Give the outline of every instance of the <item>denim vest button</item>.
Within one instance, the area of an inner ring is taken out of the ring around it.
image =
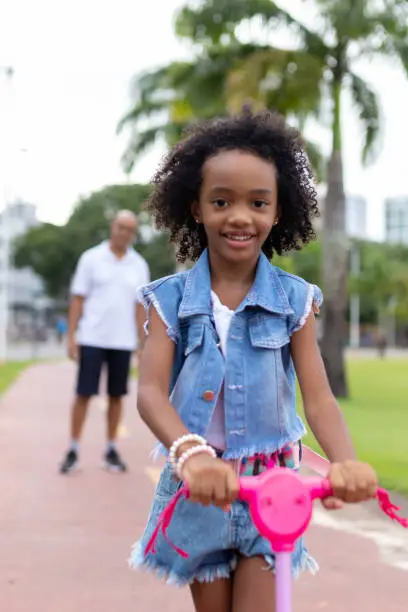
[[[203,399],[207,401],[212,401],[214,398],[214,392],[210,390],[208,390],[203,393]]]

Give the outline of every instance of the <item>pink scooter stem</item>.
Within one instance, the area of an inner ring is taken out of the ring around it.
[[[276,556],[276,612],[292,612],[292,555],[296,541],[306,530],[312,517],[312,504],[314,499],[326,497],[332,493],[330,482],[322,478],[303,478],[291,469],[285,468],[267,471],[257,477],[241,477],[240,498],[248,502],[251,516],[260,534],[270,541],[273,550]]]

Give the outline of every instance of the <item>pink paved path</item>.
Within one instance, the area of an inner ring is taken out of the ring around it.
[[[1,463],[0,532],[0,612],[137,612],[148,611],[185,612],[192,610],[187,591],[164,586],[148,575],[128,570],[127,559],[131,544],[144,525],[153,487],[145,471],[150,464],[148,453],[153,441],[136,414],[134,388],[128,400],[124,422],[127,431],[121,441],[121,448],[130,468],[129,474],[112,476],[99,468],[104,441],[105,423],[101,402],[96,401],[92,407],[83,442],[82,470],[73,476],[63,477],[57,473],[57,466],[66,447],[68,418],[74,374],[73,365],[66,363],[33,366],[0,401]],[[323,568],[316,577],[301,577],[296,586],[296,610],[307,612],[322,610],[329,612],[408,612],[408,573],[381,562],[376,544],[364,538],[327,528],[313,526],[308,537],[310,546]]]

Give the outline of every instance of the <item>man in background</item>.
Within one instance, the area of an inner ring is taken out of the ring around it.
[[[78,262],[71,288],[71,298],[68,320],[68,356],[78,363],[76,395],[71,414],[71,440],[69,449],[60,467],[60,473],[68,474],[78,466],[80,440],[90,398],[98,393],[102,367],[106,365],[108,402],[107,421],[107,445],[104,455],[104,466],[111,471],[123,472],[127,469],[115,445],[122,412],[122,398],[126,395],[132,354],[136,349],[139,353],[143,349],[144,333],[143,326],[145,315],[143,305],[137,302],[137,290],[150,281],[150,275],[147,263],[132,247],[137,231],[137,217],[130,211],[124,210],[117,213],[111,225],[110,239],[84,252]]]

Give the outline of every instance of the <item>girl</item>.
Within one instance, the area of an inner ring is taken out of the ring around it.
[[[146,530],[132,552],[131,565],[148,567],[177,585],[189,584],[197,612],[274,612],[274,574],[264,570],[275,566],[270,544],[259,535],[250,518],[247,505],[237,500],[239,474],[258,474],[272,463],[298,468],[301,450],[300,440],[306,430],[296,412],[295,372],[299,380],[307,422],[332,464],[329,476],[336,496],[324,502],[325,508],[338,508],[343,501],[357,502],[374,496],[377,484],[375,473],[368,465],[357,462],[344,419],[329,388],[316,339],[315,314],[322,300],[320,289],[269,264],[273,254],[299,248],[314,237],[312,219],[318,212],[310,165],[298,133],[275,114],[245,112],[242,116],[211,121],[198,126],[167,156],[154,179],[155,189],[148,206],[159,227],[169,231],[171,240],[178,246],[178,259],[196,261],[191,270],[153,282],[142,290],[148,316],[147,337],[140,369],[138,408],[142,418],[161,443],[161,452],[171,451],[157,487]],[[153,551],[147,546],[156,526],[157,520],[184,480],[188,485],[191,498],[179,500],[166,538],[159,535]],[[316,568],[301,539],[293,556],[293,572]],[[189,553],[186,559],[173,548],[169,540]]]

